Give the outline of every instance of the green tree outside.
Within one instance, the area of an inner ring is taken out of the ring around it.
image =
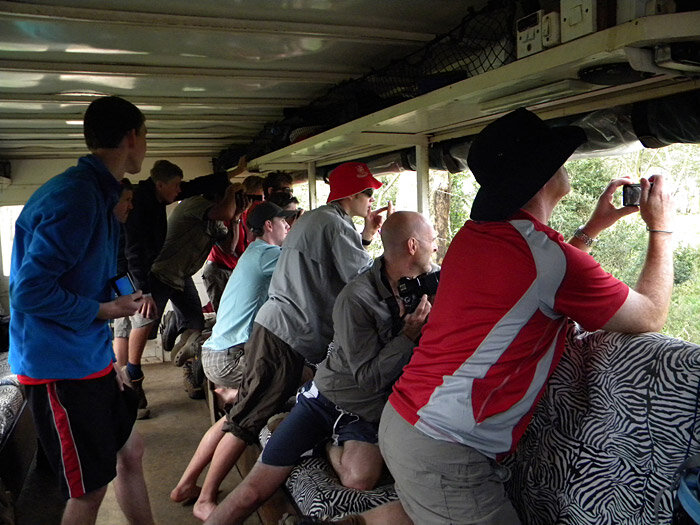
[[[569,238],[577,227],[585,223],[590,216],[600,195],[611,179],[628,176],[634,180],[657,173],[664,175],[675,200],[677,212],[674,240],[678,243],[674,253],[674,286],[669,316],[662,333],[700,344],[700,212],[700,144],[678,144],[655,150],[647,149],[614,157],[592,157],[570,161],[566,165],[570,175],[572,190],[555,209],[549,225]],[[644,224],[636,213],[624,218],[601,234],[592,254],[604,269],[631,286],[635,285],[646,255],[647,235]],[[451,240],[467,219],[478,186],[470,172],[450,175],[449,190],[451,199],[449,231],[439,233]]]

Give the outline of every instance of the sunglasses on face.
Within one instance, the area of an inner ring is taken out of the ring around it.
[[[281,188],[277,188],[272,191],[272,193],[282,193],[291,194],[293,193],[293,189],[290,187],[283,187]]]
[[[372,197],[373,195],[373,190],[371,187],[360,192],[361,193],[369,197]]]

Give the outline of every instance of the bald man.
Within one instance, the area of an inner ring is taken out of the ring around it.
[[[367,491],[375,486],[382,472],[383,463],[377,443],[378,424],[383,407],[394,383],[411,356],[431,307],[427,296],[423,296],[413,313],[406,312],[402,301],[398,299],[398,282],[401,277],[413,278],[438,268],[430,262],[436,248],[436,233],[426,219],[418,213],[402,211],[393,213],[384,224],[381,235],[385,250],[384,255],[375,260],[371,268],[344,287],[336,300],[333,310],[334,339],[329,347],[327,357],[319,365],[315,378],[304,386],[291,413],[274,432],[261,457],[249,474],[209,517],[207,523],[241,523],[265,501],[283,483],[303,453],[330,439],[328,448],[329,458],[344,486]]]

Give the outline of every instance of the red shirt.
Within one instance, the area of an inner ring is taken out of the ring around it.
[[[239,227],[239,237],[236,245],[234,254],[225,253],[216,243],[212,248],[207,258],[207,260],[229,268],[233,271],[239,258],[250,243],[247,238],[247,230],[244,225],[247,217],[248,209],[242,213],[239,224],[231,220],[226,226],[230,229],[234,227]]]
[[[627,298],[629,287],[604,271],[591,256],[566,243],[560,234],[521,210],[508,222],[467,222],[454,239],[445,257],[438,292],[419,344],[390,397],[391,404],[406,420],[431,437],[468,445],[493,458],[513,449],[522,435],[548,379],[562,356],[567,319],[572,318],[589,330],[599,329],[614,315]]]

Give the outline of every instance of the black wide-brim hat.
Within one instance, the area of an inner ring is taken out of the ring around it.
[[[470,218],[479,221],[494,221],[505,220],[529,201],[559,169],[580,145],[587,141],[585,132],[577,126],[550,127],[533,113],[522,107],[491,123],[478,134],[471,145],[467,160],[468,165],[480,186],[471,209]]]

